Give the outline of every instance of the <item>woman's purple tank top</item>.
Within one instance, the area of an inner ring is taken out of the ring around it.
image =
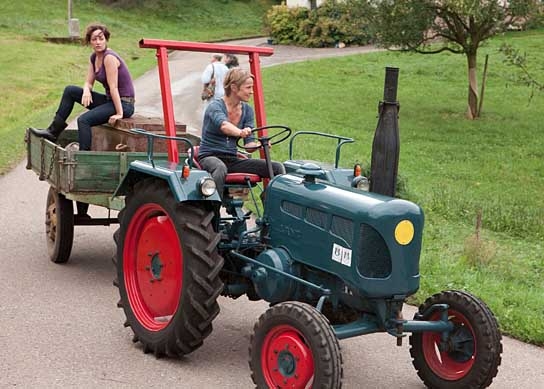
[[[107,49],[105,55],[112,55],[116,57],[119,61],[120,65],[118,69],[118,87],[119,93],[121,97],[135,97],[134,87],[131,76],[125,63],[120,56],[111,49]],[[107,96],[110,96],[110,93],[105,67],[103,62],[98,72],[95,72],[95,79],[101,83],[104,86]],[[90,57],[91,64],[93,65],[93,70],[95,67],[96,53],[92,53]]]

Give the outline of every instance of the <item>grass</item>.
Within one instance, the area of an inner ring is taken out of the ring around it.
[[[544,195],[544,139],[541,126],[544,109],[544,93],[537,94],[530,100],[531,90],[513,82],[516,69],[506,66],[498,49],[504,40],[527,52],[537,78],[543,81],[544,31],[511,34],[497,37],[480,51],[481,63],[487,53],[490,61],[482,118],[472,121],[464,119],[467,91],[465,57],[445,54],[426,56],[386,52],[292,64],[264,69],[268,124],[289,124],[294,130],[309,129],[350,136],[356,139],[356,146],[346,145],[342,160],[345,167],[356,161],[368,164],[377,117],[377,102],[383,98],[384,67],[391,66],[400,67],[399,86],[401,150],[399,172],[407,186],[407,197],[422,206],[426,215],[423,251],[421,257],[422,285],[413,302],[420,303],[428,296],[446,288],[465,289],[481,297],[494,311],[504,332],[525,341],[544,346],[544,327],[540,324],[544,311]],[[482,214],[481,241],[474,242],[476,219],[479,210]],[[322,146],[313,143],[301,152],[309,157]],[[286,158],[286,146],[274,148],[276,159]]]
[[[480,62],[489,53],[490,65],[482,118],[473,122],[464,119],[467,91],[465,58],[453,55],[422,56],[385,52],[277,66],[263,69],[265,97],[269,124],[285,124],[296,130],[308,129],[354,137],[358,143],[344,147],[342,165],[360,162],[368,165],[377,117],[377,103],[383,97],[384,66],[400,67],[399,89],[401,149],[399,172],[407,188],[406,197],[422,206],[426,214],[423,251],[421,257],[422,287],[412,301],[420,302],[430,295],[446,288],[466,289],[482,298],[494,311],[504,332],[524,341],[544,346],[544,327],[540,324],[544,313],[544,214],[544,138],[541,128],[544,94],[537,94],[529,102],[530,90],[515,83],[515,69],[504,65],[498,48],[503,40],[527,52],[536,77],[544,81],[544,31],[509,34],[497,37],[480,51]],[[66,2],[28,0],[20,3],[4,2],[0,5],[0,43],[2,47],[0,82],[0,172],[5,172],[24,157],[23,133],[26,126],[46,126],[55,110],[63,87],[69,83],[82,84],[90,49],[76,45],[57,45],[45,42],[43,36],[62,36],[67,33]],[[112,29],[111,47],[122,54],[135,78],[155,65],[154,52],[136,47],[141,37],[186,40],[216,40],[260,34],[261,16],[267,2],[229,1],[190,1],[164,2],[149,0],[140,9],[124,10],[100,5],[95,1],[74,1],[74,17],[79,18],[82,27],[98,18]],[[478,245],[470,243],[475,231],[476,216],[481,209],[483,225],[480,234],[484,247],[491,248],[484,260],[478,261]],[[301,155],[311,159],[331,153],[325,144],[313,143],[299,148]],[[274,146],[275,160],[286,158],[286,146]]]

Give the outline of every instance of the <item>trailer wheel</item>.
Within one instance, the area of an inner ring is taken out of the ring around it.
[[[66,263],[69,259],[73,245],[74,227],[73,202],[60,193],[50,186],[47,197],[45,217],[46,237],[48,252],[51,261],[55,263]]]
[[[212,228],[213,212],[198,203],[177,203],[165,182],[157,179],[146,179],[135,186],[134,191],[125,198],[125,207],[119,215],[120,223],[116,261],[117,273],[117,283],[120,294],[119,306],[123,308],[127,319],[125,326],[130,326],[134,333],[134,340],[142,343],[144,352],[151,352],[158,356],[179,356],[190,353],[202,345],[203,341],[212,331],[212,321],[220,311],[216,300],[223,286],[218,274],[224,262],[216,250],[220,237]]]
[[[481,388],[488,387],[497,373],[501,360],[502,347],[501,336],[495,317],[491,311],[482,301],[468,293],[461,291],[444,291],[428,298],[419,308],[420,314],[434,304],[447,304],[449,308],[448,313],[449,319],[454,325],[454,329],[449,335],[447,342],[442,344],[442,350],[439,349],[441,342],[441,333],[432,332],[414,333],[410,338],[410,353],[419,376],[428,387],[449,388]],[[440,320],[440,312],[436,311],[424,320]]]
[[[253,381],[258,388],[308,388],[340,388],[342,383],[342,360],[339,343],[327,319],[318,311],[310,305],[299,302],[285,302],[276,305],[266,311],[259,319],[254,328],[254,333],[251,337],[249,352],[249,363]]]

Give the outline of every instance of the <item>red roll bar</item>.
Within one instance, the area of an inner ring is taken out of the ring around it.
[[[168,63],[168,50],[190,51],[197,52],[230,53],[249,56],[250,71],[255,77],[254,81],[253,94],[255,108],[256,126],[266,126],[266,116],[264,106],[264,100],[259,55],[270,56],[274,53],[272,48],[264,47],[243,46],[222,44],[181,41],[150,39],[143,39],[138,43],[141,48],[155,48],[158,61],[159,79],[160,83],[164,118],[165,129],[168,136],[176,136],[176,131],[170,77]],[[168,144],[168,161],[178,164],[179,160],[177,146],[174,140],[170,140]]]

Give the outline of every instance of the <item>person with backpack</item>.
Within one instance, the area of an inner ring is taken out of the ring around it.
[[[225,76],[229,69],[227,67],[222,61],[222,55],[218,54],[214,54],[211,58],[211,62],[207,65],[202,74],[201,79],[203,86],[202,100],[207,101],[211,100],[215,98],[220,98],[224,96],[224,91],[223,84]]]

